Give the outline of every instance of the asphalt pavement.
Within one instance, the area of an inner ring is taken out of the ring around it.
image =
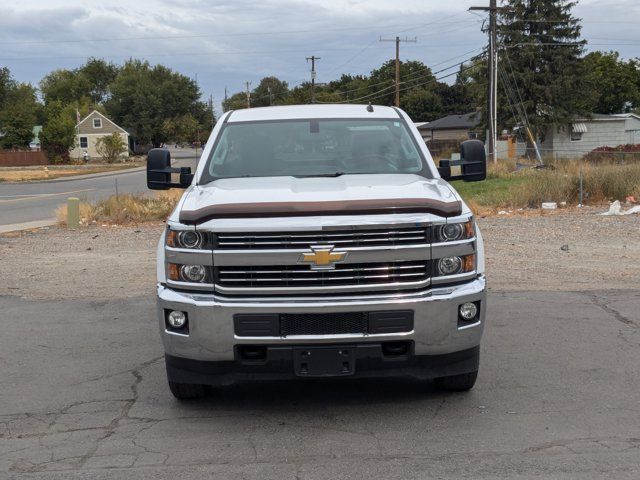
[[[273,479],[425,479],[429,478],[520,479],[640,479],[640,290],[585,292],[494,292],[490,294],[480,373],[475,389],[463,394],[441,393],[427,384],[407,380],[331,381],[248,383],[217,390],[208,399],[184,403],[175,401],[166,387],[161,346],[154,314],[154,298],[151,289],[148,296],[126,300],[78,300],[30,301],[11,296],[0,297],[3,330],[0,340],[0,476],[16,479]]]
[[[136,169],[132,171],[123,171],[69,178],[64,178],[39,182],[0,183],[0,232],[30,227],[37,227],[56,223],[55,215],[56,209],[61,205],[65,203],[68,197],[77,197],[83,200],[94,200],[107,197],[115,194],[117,181],[118,193],[145,194],[151,193],[146,186],[146,173],[144,169]],[[175,166],[191,166],[193,171],[196,164],[196,152],[192,149],[171,149],[172,159],[176,159]]]

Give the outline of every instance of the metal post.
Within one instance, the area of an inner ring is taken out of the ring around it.
[[[67,227],[70,229],[77,229],[79,226],[80,214],[79,205],[80,201],[79,198],[73,197],[69,197],[67,200]]]
[[[118,189],[118,179],[116,178],[114,179],[115,183],[115,191],[116,201],[118,201],[119,194]]]
[[[583,175],[582,166],[581,166],[579,174],[579,205],[580,207],[584,206],[583,199]]]

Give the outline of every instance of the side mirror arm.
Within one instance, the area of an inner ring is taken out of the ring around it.
[[[148,181],[149,188],[152,188],[154,186],[163,187],[163,189],[172,188],[186,188],[193,182],[194,175],[191,171],[191,167],[182,167],[178,168],[172,167],[168,167],[163,169],[149,169],[147,173],[158,173],[169,174],[176,173],[180,174],[180,178],[179,183],[169,183],[152,181]]]
[[[438,168],[439,173],[442,178],[448,181],[459,180],[464,180],[469,181],[469,174],[465,175],[457,175],[453,176],[451,173],[451,167],[456,166],[482,165],[484,163],[480,161],[467,161],[463,159],[456,160],[448,159],[440,160]]]

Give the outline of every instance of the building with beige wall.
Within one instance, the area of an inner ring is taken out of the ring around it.
[[[128,132],[116,124],[106,116],[99,112],[94,110],[77,124],[76,129],[76,146],[70,152],[71,158],[83,158],[86,152],[90,159],[101,158],[96,148],[98,139],[112,134],[115,132],[119,134],[127,147],[127,151],[121,157],[128,157],[129,136]]]

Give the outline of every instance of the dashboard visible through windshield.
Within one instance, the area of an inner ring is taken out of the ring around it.
[[[399,119],[379,120],[357,119],[307,119],[299,120],[266,121],[229,123],[224,126],[209,157],[200,184],[223,178],[281,176],[307,177],[338,176],[345,174],[382,174],[411,173],[429,176],[421,154],[406,125]]]

